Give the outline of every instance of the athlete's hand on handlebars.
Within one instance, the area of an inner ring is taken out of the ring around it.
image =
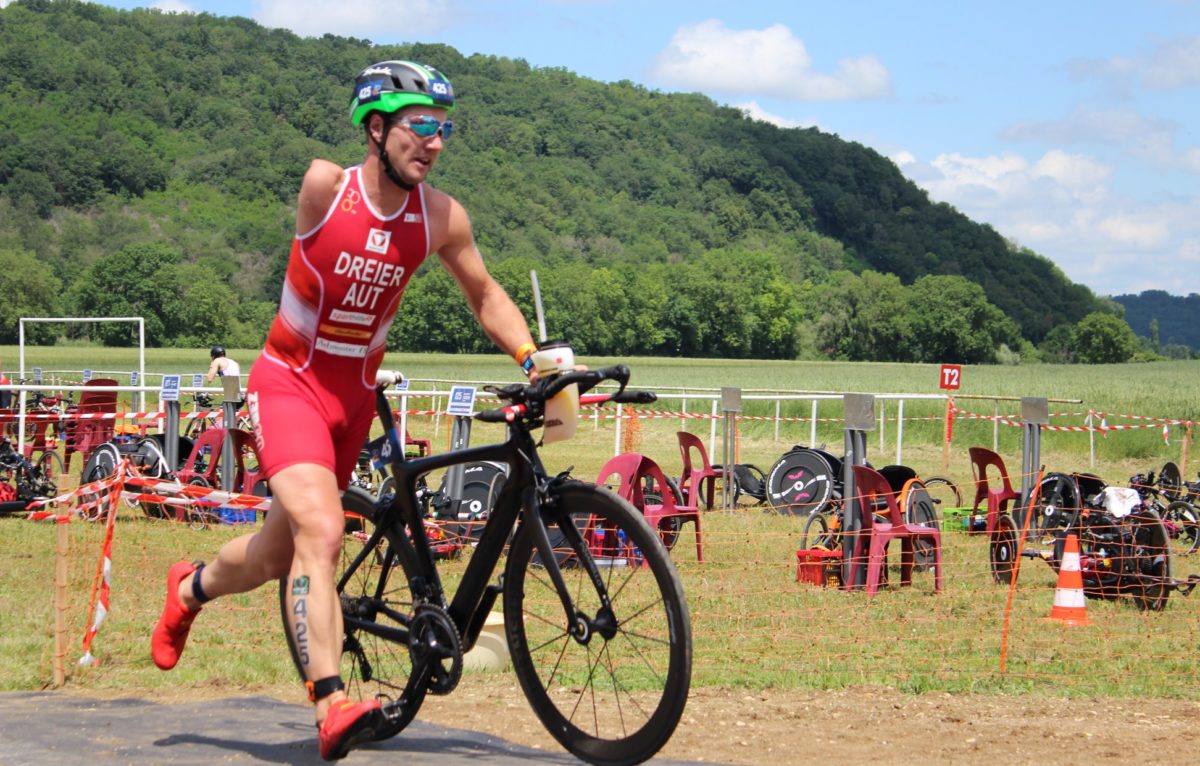
[[[401,383],[404,379],[403,375],[398,371],[381,369],[377,371],[375,384],[377,389],[383,390],[393,385]]]

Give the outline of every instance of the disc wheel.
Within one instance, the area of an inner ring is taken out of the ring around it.
[[[106,443],[99,446],[88,459],[81,473],[81,485],[99,481],[110,477],[114,475],[121,458],[116,446],[110,443]],[[102,517],[104,509],[99,506],[103,503],[104,492],[84,493],[80,495],[80,507],[84,509],[80,515],[86,520],[93,521]]]
[[[999,517],[989,543],[989,547],[991,570],[995,582],[1002,585],[1010,585],[1015,577],[1017,570],[1018,540],[1018,531],[1012,517],[1006,514]]]
[[[653,756],[668,741],[682,715],[690,684],[692,650],[690,620],[679,576],[656,534],[634,507],[605,489],[572,481],[559,485],[542,517],[553,520],[552,536],[564,550],[554,552],[567,588],[561,596],[546,572],[526,526],[514,538],[506,565],[503,598],[506,632],[514,669],[527,699],[549,733],[574,755],[592,764],[637,764]],[[568,596],[576,611],[570,619],[564,613],[563,596]],[[583,557],[596,563],[590,574]]]
[[[798,450],[786,454],[775,463],[768,475],[768,488],[767,501],[772,509],[780,513],[805,517],[815,511],[823,511],[831,501],[837,479],[829,462],[820,453],[810,450]]]
[[[409,548],[385,538],[373,551],[364,555],[365,545],[376,530],[377,511],[370,495],[356,488],[350,488],[343,494],[342,505],[347,521],[337,579],[344,626],[340,669],[346,692],[354,702],[377,698],[384,707],[385,722],[376,732],[376,739],[384,739],[395,735],[411,722],[426,694],[426,688],[417,689],[402,701],[414,669],[410,644],[410,625],[417,608],[409,585],[418,570],[409,558]],[[307,680],[291,627],[288,578],[280,580],[280,608],[292,660],[302,681]]]

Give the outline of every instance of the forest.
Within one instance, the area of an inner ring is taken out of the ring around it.
[[[928,196],[874,150],[815,129],[779,129],[697,94],[667,94],[628,82],[602,83],[552,68],[430,44],[384,46],[344,37],[304,38],[242,18],[115,9],[71,0],[18,0],[0,10],[0,296],[0,344],[15,341],[19,316],[144,315],[153,346],[260,346],[275,311],[294,224],[295,195],[305,169],[316,156],[351,166],[366,154],[362,133],[350,124],[347,110],[354,73],[374,60],[411,59],[435,65],[450,77],[456,89],[455,130],[430,182],[464,202],[490,270],[532,318],[531,269],[538,272],[550,335],[570,339],[579,353],[734,358],[966,362],[1097,361],[1062,348],[1096,327],[1119,337],[1119,352],[1105,345],[1100,357],[1150,353],[1124,323],[1122,307],[1069,280],[1053,263]],[[447,274],[432,259],[412,279],[388,343],[393,350],[473,352],[492,349]],[[71,325],[68,335],[91,333],[112,346],[134,342],[124,326]],[[61,328],[36,326],[45,343]]]

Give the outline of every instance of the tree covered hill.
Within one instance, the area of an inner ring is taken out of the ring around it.
[[[539,269],[552,334],[569,337],[582,352],[785,358],[821,353],[846,358],[990,362],[999,343],[1039,342],[1049,331],[1104,307],[1087,288],[1069,281],[1052,263],[926,196],[889,161],[866,147],[814,130],[780,129],[694,94],[665,94],[625,82],[606,84],[504,58],[462,54],[442,45],[374,46],[369,41],[329,36],[305,39],[240,18],[119,10],[68,0],[18,0],[0,11],[0,292],[0,342],[16,335],[15,317],[66,311],[77,314],[146,314],[152,343],[258,345],[274,311],[291,234],[295,190],[310,160],[317,156],[352,165],[365,154],[361,132],[349,124],[347,107],[353,74],[372,60],[405,58],[428,62],[447,72],[456,87],[455,133],[431,180],[468,206],[480,245],[498,278],[530,310],[529,269]],[[411,283],[392,342],[408,350],[472,351],[490,348],[441,269],[425,267]],[[931,315],[954,326],[930,328]]]
[[[1200,351],[1200,294],[1191,293],[1186,296],[1173,296],[1161,290],[1148,290],[1136,295],[1131,294],[1114,296],[1113,300],[1124,307],[1128,323],[1137,334],[1150,340],[1159,347],[1173,346],[1185,346],[1194,351]],[[1157,323],[1157,338],[1152,328],[1152,323]]]

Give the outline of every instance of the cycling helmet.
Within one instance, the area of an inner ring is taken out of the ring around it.
[[[224,347],[219,345],[216,345],[211,348],[210,352],[210,356],[212,359],[216,359],[220,357],[224,357],[226,354]]]
[[[408,61],[384,61],[369,66],[357,75],[350,107],[351,121],[354,126],[360,126],[371,111],[390,113],[411,105],[421,105],[442,108],[449,110],[455,105],[452,85],[439,71],[432,67]]]

